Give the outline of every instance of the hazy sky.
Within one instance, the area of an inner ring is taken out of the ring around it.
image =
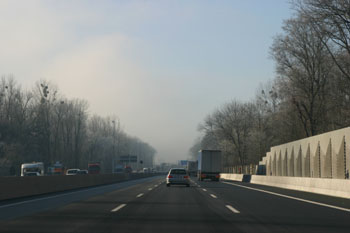
[[[128,134],[136,136],[152,145],[158,152],[157,157],[158,161],[174,161],[187,158],[189,149],[198,135],[197,127],[206,115],[222,104],[233,99],[248,100],[254,97],[258,85],[274,77],[274,65],[268,54],[274,36],[281,31],[282,22],[292,14],[288,1],[278,0],[245,0],[209,1],[201,0],[117,1],[63,1],[0,0],[0,75],[13,74],[18,82],[25,87],[31,87],[37,80],[44,79],[54,82],[66,97],[87,99],[90,104],[90,112],[104,116],[116,115],[120,118],[122,126]]]

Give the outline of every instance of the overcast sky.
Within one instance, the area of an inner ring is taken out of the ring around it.
[[[288,1],[278,0],[259,0],[195,1],[185,0],[133,1],[129,0],[121,1],[63,1],[0,0],[0,75],[12,74],[23,87],[30,88],[37,80],[46,79],[56,84],[63,95],[69,98],[79,98],[88,100],[91,114],[98,114],[102,116],[117,115],[125,131],[129,134],[149,143],[158,151],[156,160],[174,162],[188,157],[188,150],[199,135],[196,128],[206,115],[224,103],[233,99],[244,100],[252,99],[259,84],[274,78],[274,63],[269,58],[269,48],[275,35],[280,32],[283,20],[288,18],[292,15]]]

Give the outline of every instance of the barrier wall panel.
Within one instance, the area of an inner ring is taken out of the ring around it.
[[[282,158],[281,151],[279,151],[278,160],[277,174],[278,176],[282,176],[282,167],[283,163],[282,162]]]
[[[344,162],[345,148],[344,149],[345,141],[345,137],[344,135],[340,141],[341,143],[337,145],[337,144],[333,146],[333,153],[336,154],[336,163],[335,171],[336,169],[336,174],[335,178],[340,179],[344,179],[345,177],[345,166]]]
[[[309,153],[310,149],[309,146],[309,142],[304,140],[302,140],[300,141],[301,151],[301,165],[300,163],[301,171],[300,176],[302,177],[307,176],[309,177],[310,172],[310,168],[309,164],[310,160]]]
[[[311,159],[310,154],[310,147],[309,142],[306,150],[305,158],[304,156],[303,169],[302,167],[303,172],[302,176],[305,177],[309,177],[311,176],[310,159]]]
[[[269,176],[273,175],[272,174],[272,167],[271,154],[269,151],[266,156],[267,158],[266,157],[267,163],[267,167],[266,165],[267,169],[266,174]]]
[[[350,130],[345,133],[345,146],[343,147],[347,148],[345,150],[345,173],[349,173],[350,171]]]
[[[340,147],[342,140],[342,136],[338,134],[330,133],[331,134],[330,141],[330,147],[331,165],[330,167],[331,171],[331,177],[333,178],[337,178],[338,174],[337,164],[339,153]]]
[[[276,176],[277,176],[277,154],[275,150],[273,160],[274,167],[273,168],[273,175]]]
[[[282,176],[288,176],[288,160],[287,151],[284,147],[283,151],[284,149],[283,160],[283,165],[282,172]]]
[[[332,152],[331,148],[332,148],[331,140],[329,139],[328,138],[328,143],[326,146],[325,142],[321,147],[321,155],[323,155],[324,162],[322,164],[322,168],[321,168],[323,172],[322,173],[322,178],[332,178],[332,155],[331,151]],[[323,152],[322,150],[323,147]]]
[[[302,153],[301,146],[299,146],[299,148],[296,159],[296,170],[295,168],[296,173],[295,173],[297,177],[301,177],[302,175]]]
[[[321,148],[320,143],[318,143],[317,152],[316,150],[315,158],[315,162],[316,170],[315,168],[316,176],[314,176],[320,178],[322,177],[322,173],[321,169],[322,165],[322,159]]]
[[[294,154],[294,148],[292,147],[291,153],[289,161],[289,167],[288,172],[290,177],[291,176],[293,177],[295,173],[293,172],[295,172],[294,167],[294,161],[295,163]]]

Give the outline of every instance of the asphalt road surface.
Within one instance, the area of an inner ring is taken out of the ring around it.
[[[237,182],[202,182],[192,179],[191,187],[179,186],[165,187],[165,177],[154,177],[139,180],[75,191],[0,203],[0,232],[33,232],[37,233],[42,232],[94,232],[139,232],[146,233],[151,232],[170,233],[235,232],[335,232],[350,232],[350,200],[256,185]]]

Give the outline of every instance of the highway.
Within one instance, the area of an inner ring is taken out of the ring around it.
[[[0,203],[0,232],[27,232],[61,232],[94,232],[143,232],[171,232],[182,233],[189,232],[193,233],[206,232],[345,232],[350,232],[350,200],[314,194],[275,188],[238,182],[200,182],[192,178],[191,187],[179,186],[165,187],[165,177],[153,177],[138,180],[74,191],[29,198]]]

